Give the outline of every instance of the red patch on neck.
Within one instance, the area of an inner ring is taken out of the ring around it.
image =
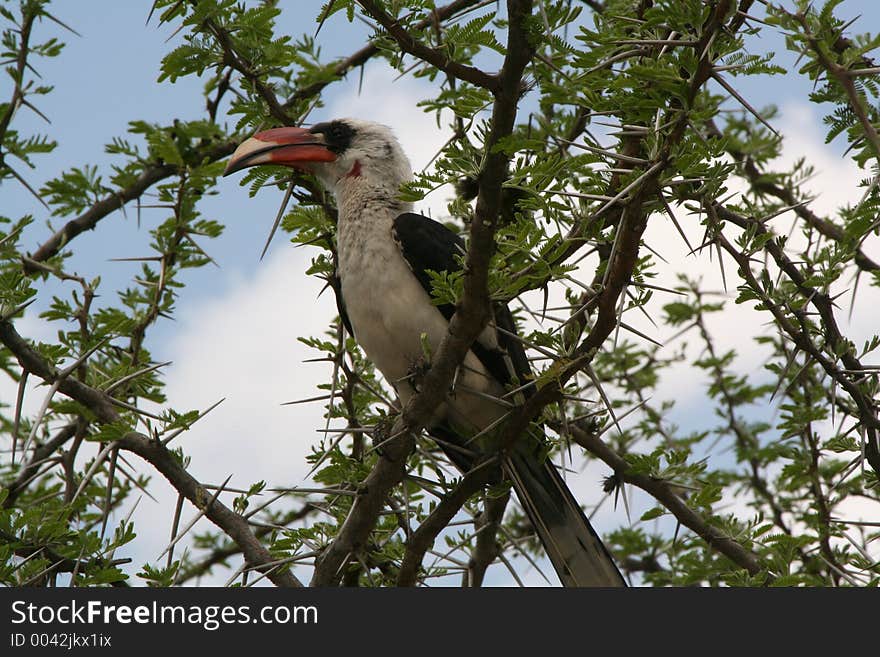
[[[360,177],[362,172],[361,169],[361,164],[359,160],[356,160],[353,166],[350,171],[346,175],[346,177]]]

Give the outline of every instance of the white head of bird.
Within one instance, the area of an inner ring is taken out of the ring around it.
[[[369,190],[371,196],[383,196],[389,200],[398,198],[400,185],[412,177],[410,162],[390,128],[382,124],[356,119],[345,118],[316,124],[310,128],[282,127],[259,132],[242,143],[233,154],[226,168],[225,175],[252,166],[263,164],[284,165],[312,172],[328,190],[334,194],[340,204],[353,193],[360,195]]]

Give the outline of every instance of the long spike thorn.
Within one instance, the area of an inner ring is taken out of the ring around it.
[[[780,375],[779,379],[775,388],[769,399],[772,402],[775,397],[778,393],[793,363],[799,352],[799,347],[795,347],[788,359]]]
[[[456,392],[460,391],[468,393],[502,406],[509,408],[515,407],[516,405],[500,397],[495,396],[465,385],[462,383],[458,383],[456,390]]]
[[[478,433],[474,435],[465,442],[465,446],[469,446],[482,436],[487,434],[498,426],[510,416],[511,412],[509,411],[488,425]]]
[[[29,372],[27,369],[23,369],[19,380],[13,424],[12,435],[12,443],[11,462],[13,466],[15,465],[16,449],[17,445],[24,400]]]
[[[604,390],[596,374],[591,365],[587,364],[583,369],[591,380],[602,400],[619,433],[622,435],[622,430],[611,403]]]
[[[6,162],[6,168],[28,191],[43,205],[45,209],[51,211],[50,207],[46,202],[30,184],[14,169]]]
[[[155,364],[132,373],[123,377],[109,386],[103,391],[108,395],[120,386],[134,379],[151,372],[172,364],[172,361],[166,361],[166,362]]]
[[[320,395],[312,397],[296,400],[284,402],[283,401],[280,405],[284,406],[301,404],[327,400],[332,398],[332,395],[328,394]]]
[[[325,22],[332,12],[337,0],[330,0],[322,13],[318,19],[318,25],[313,38],[317,38]]]
[[[58,378],[51,386],[38,412],[28,436],[22,449],[22,455],[26,454],[32,442],[36,436],[38,430],[47,411],[52,399],[57,392],[62,381]]]
[[[182,494],[179,494],[176,505],[172,524],[170,540],[174,539],[178,532],[181,515],[185,498]],[[170,568],[173,562],[174,545],[171,545],[168,551],[168,555],[166,563],[166,568]]]
[[[367,451],[368,454],[379,450],[387,444],[401,436],[405,434],[410,432],[408,428],[404,427],[404,428],[396,432],[390,436],[384,439],[377,444],[370,447]]]
[[[749,104],[721,75],[713,72],[710,76],[715,80],[756,118],[778,138],[782,136],[764,119],[762,115]]]
[[[664,166],[664,162],[661,161],[656,163],[644,172],[637,178],[620,191],[613,199],[604,205],[591,216],[591,221],[595,221],[611,207],[622,199],[645,180],[652,175],[658,170]]]
[[[665,197],[661,193],[660,198],[664,206],[664,209],[672,221],[675,227],[687,246],[692,254],[694,250],[682,228],[674,214],[672,209]]]
[[[291,179],[280,207],[276,215],[276,217],[260,256],[260,261],[262,261],[267,251],[277,229],[280,224],[287,206],[291,197],[295,187],[295,183],[293,179]]]
[[[624,322],[618,321],[619,326],[624,329],[644,339],[661,348],[665,346],[664,344],[654,339],[631,326]]]
[[[581,149],[611,158],[619,161],[626,162],[637,165],[645,165],[650,162],[645,159],[626,155],[609,150],[603,149],[572,141],[560,137],[556,137],[558,140]]]
[[[375,430],[375,425],[365,427],[351,426],[336,429],[332,428],[324,429],[315,429],[315,432],[327,435],[328,434],[353,434],[357,433],[362,434],[369,434]]]
[[[107,478],[107,485],[105,499],[105,505],[102,514],[102,519],[100,533],[100,540],[103,542],[110,513],[112,509],[112,498],[113,488],[115,481],[115,471],[119,452],[116,448],[111,455]]]
[[[189,429],[189,426],[185,426],[177,429],[167,436],[162,439],[162,445],[165,446],[183,432]],[[199,421],[225,401],[225,397],[219,400],[203,411],[199,415],[194,422]]]
[[[95,345],[89,349],[78,358],[74,362],[59,373],[58,378],[62,380],[68,377],[87,360],[90,356],[112,339],[111,337],[105,337]]]
[[[127,470],[122,464],[123,463],[127,465],[133,470],[130,463],[125,458],[122,453],[120,453],[118,459],[121,463],[118,463],[117,464],[117,468],[131,485],[141,491],[142,494],[138,499],[145,496],[158,504],[158,500],[146,489],[142,483],[137,480],[134,475]]]
[[[111,451],[117,447],[115,442],[108,442],[99,453],[96,457],[90,468],[87,470],[73,496],[70,503],[73,504],[94,476],[98,469],[103,465],[103,461]]]
[[[37,297],[33,297],[27,301],[20,304],[7,312],[0,314],[0,321],[7,321],[14,317],[36,301]]]
[[[226,479],[221,487],[218,488],[208,502],[177,536],[173,538],[169,544],[156,559],[157,561],[163,557],[168,551],[172,549],[175,544],[181,540],[206,513],[224,490],[225,485],[230,481],[233,475],[231,473]]]
[[[649,397],[640,401],[633,406],[622,414],[618,419],[622,420],[634,413],[638,410],[646,406],[650,402],[651,398]],[[605,427],[604,429],[598,432],[597,437],[600,437],[606,433],[607,433],[608,427]]]
[[[116,406],[135,413],[136,415],[162,421],[164,418],[151,412],[113,397],[107,397],[108,401],[112,404]]]

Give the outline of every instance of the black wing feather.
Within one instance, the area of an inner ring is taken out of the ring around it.
[[[428,271],[441,272],[455,272],[461,269],[460,263],[456,256],[460,257],[466,254],[466,245],[462,238],[444,225],[429,218],[413,213],[403,213],[396,218],[393,225],[393,237],[398,244],[405,259],[423,288],[432,295],[432,281]],[[439,304],[438,308],[448,321],[456,311],[453,304]]]
[[[466,252],[466,245],[462,238],[444,225],[427,217],[413,213],[403,213],[396,218],[393,225],[393,236],[400,247],[402,254],[416,277],[428,294],[432,294],[432,282],[428,271],[441,272],[455,272],[461,269],[460,259]],[[497,331],[497,339],[501,350],[488,347],[477,341],[470,348],[493,377],[506,385],[513,381],[514,373],[522,384],[530,377],[530,367],[521,343],[510,336]],[[506,304],[497,303],[493,309],[497,325],[512,333],[516,332],[515,324]],[[437,307],[446,319],[450,320],[456,310],[453,304],[441,304]],[[514,369],[512,374],[508,365],[508,358]]]

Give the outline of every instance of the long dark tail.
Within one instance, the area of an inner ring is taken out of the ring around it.
[[[540,461],[525,448],[508,456],[504,464],[521,504],[529,517],[563,585],[567,587],[585,587],[589,586],[612,587],[626,586],[626,582],[616,566],[611,556],[552,463],[546,459]]]

